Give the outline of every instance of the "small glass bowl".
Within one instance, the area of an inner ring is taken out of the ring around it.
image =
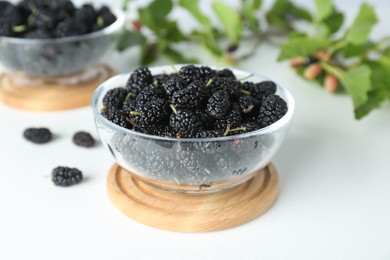
[[[238,135],[214,138],[199,138],[195,139],[185,138],[176,139],[145,134],[121,127],[111,122],[102,116],[100,112],[103,107],[102,100],[108,90],[118,87],[124,87],[130,74],[120,74],[106,81],[97,88],[92,99],[92,106],[97,130],[102,142],[106,146],[120,166],[136,177],[152,185],[166,190],[193,193],[215,192],[238,185],[248,180],[256,175],[256,171],[266,166],[275,154],[282,143],[289,127],[294,110],[294,99],[287,89],[277,84],[277,94],[285,100],[288,106],[288,111],[281,119],[269,126],[259,130]],[[149,68],[153,75],[164,73],[173,73],[174,69],[169,65]],[[251,74],[243,71],[232,69],[237,78],[243,78]],[[249,80],[255,82],[269,80],[261,75],[253,75]],[[175,65],[176,70],[184,65]]]
[[[28,76],[37,77],[57,77],[77,73],[94,66],[100,63],[104,57],[113,47],[112,36],[121,29],[124,23],[124,13],[118,10],[112,10],[118,19],[115,22],[102,30],[91,33],[78,36],[50,39],[29,39],[0,36],[0,61],[7,70],[14,72],[20,72]]]

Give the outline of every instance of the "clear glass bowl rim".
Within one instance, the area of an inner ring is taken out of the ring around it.
[[[36,45],[53,44],[68,43],[66,42],[81,41],[102,37],[100,36],[109,35],[118,30],[123,26],[125,18],[124,13],[120,10],[115,8],[111,10],[117,18],[115,22],[102,30],[86,34],[75,36],[64,37],[60,38],[46,39],[32,39],[20,38],[14,37],[0,36],[0,41],[2,41],[13,44]]]
[[[95,91],[92,97],[92,106],[94,117],[103,123],[109,128],[124,133],[134,135],[141,137],[160,141],[185,142],[209,142],[228,141],[262,135],[268,134],[276,131],[290,122],[294,113],[295,105],[295,101],[289,90],[275,81],[258,73],[250,73],[250,72],[232,68],[230,68],[234,74],[238,73],[258,76],[266,80],[271,80],[277,84],[277,91],[282,92],[288,107],[287,113],[280,119],[276,122],[268,126],[258,130],[246,133],[231,136],[207,138],[178,138],[164,137],[142,133],[118,126],[102,116],[97,106],[100,96],[105,88],[105,86],[115,79],[121,77],[127,77],[132,73],[120,74],[113,77],[100,84],[98,88]],[[152,70],[172,70],[172,66],[179,68],[190,64],[175,64],[173,65],[169,65],[149,67]],[[208,66],[211,68],[216,69],[215,67],[203,64],[193,64],[196,66]]]

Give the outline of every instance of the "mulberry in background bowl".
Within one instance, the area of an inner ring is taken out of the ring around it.
[[[101,115],[102,101],[106,92],[111,89],[125,86],[130,74],[122,74],[114,77],[101,84],[94,93],[92,104],[96,127],[102,142],[112,154],[118,164],[134,176],[150,184],[167,190],[197,193],[217,191],[235,186],[248,180],[256,175],[256,171],[266,166],[271,160],[281,145],[288,130],[294,110],[294,100],[288,90],[278,84],[276,94],[286,101],[288,108],[287,112],[281,119],[269,126],[252,132],[231,136],[212,138],[169,138],[145,134],[121,127],[109,121]],[[153,75],[164,73],[174,73],[172,66],[162,66],[149,68]],[[237,78],[247,77],[250,73],[238,70],[232,70]],[[269,79],[259,75],[254,75],[249,80],[257,82]],[[182,65],[175,65],[176,70]]]
[[[20,72],[28,76],[39,77],[53,77],[64,76],[80,72],[99,64],[105,56],[113,47],[113,35],[121,29],[124,22],[124,16],[122,12],[118,10],[112,10],[117,18],[115,22],[102,30],[91,33],[78,36],[50,39],[29,39],[0,36],[0,61],[5,68],[12,72]]]

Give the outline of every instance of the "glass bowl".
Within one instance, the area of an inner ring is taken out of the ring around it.
[[[57,77],[77,73],[94,66],[100,63],[104,57],[113,47],[112,39],[113,35],[121,29],[124,23],[124,14],[118,10],[112,10],[118,19],[115,22],[102,30],[87,34],[76,36],[52,39],[29,39],[0,36],[0,61],[8,71],[21,72],[27,76],[50,77]]]
[[[111,122],[102,116],[100,112],[103,107],[102,100],[106,92],[113,88],[125,86],[130,74],[122,74],[113,77],[100,85],[96,90],[92,99],[92,105],[96,127],[102,142],[112,154],[118,164],[137,178],[157,187],[173,191],[193,193],[215,192],[238,185],[248,180],[256,175],[256,171],[266,166],[275,154],[282,143],[289,127],[294,110],[294,99],[287,89],[277,84],[277,94],[285,100],[288,106],[288,111],[281,119],[269,126],[259,130],[238,135],[214,138],[182,138],[178,139],[148,135],[121,127]],[[164,73],[173,73],[174,69],[170,66],[150,67],[153,75]],[[231,69],[237,78],[243,78],[251,74],[241,70]],[[263,81],[268,79],[259,75],[253,75],[249,80],[255,82]],[[176,70],[184,65],[175,65]]]

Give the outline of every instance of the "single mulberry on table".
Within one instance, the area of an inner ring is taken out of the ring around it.
[[[78,131],[80,132],[76,132],[73,136],[73,143],[77,145],[78,146],[89,148],[94,146],[95,144],[95,140],[90,133],[83,131]]]
[[[28,128],[24,131],[23,135],[25,139],[32,142],[38,144],[42,144],[47,143],[52,140],[52,135],[51,131],[47,128]]]
[[[82,172],[76,168],[64,167],[60,166],[53,169],[52,174],[52,180],[55,185],[65,187],[71,186],[77,184],[81,182],[83,178]]]

